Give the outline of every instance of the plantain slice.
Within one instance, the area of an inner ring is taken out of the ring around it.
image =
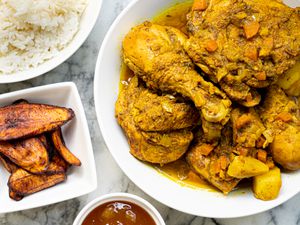
[[[50,148],[48,141],[45,135],[43,134],[38,137],[47,150]]]
[[[29,102],[27,100],[23,99],[19,99],[15,101],[11,104],[13,105],[24,104],[29,104]]]
[[[73,110],[61,107],[54,106],[41,104],[27,104],[23,102],[19,102],[16,104],[0,108],[0,141],[4,141],[22,138],[33,136],[41,134],[45,132],[51,131],[61,126],[70,120],[75,116]]]
[[[54,154],[54,157],[53,155],[52,160],[46,172],[46,174],[52,175],[50,174],[66,173],[69,167],[69,164],[58,154]]]
[[[81,161],[66,147],[63,139],[61,129],[59,128],[54,131],[53,131],[51,135],[54,146],[58,152],[62,157],[68,164],[76,166],[80,166],[81,165]]]
[[[18,169],[19,167],[10,160],[7,157],[0,153],[0,160],[2,163],[5,169],[10,173],[12,173]]]
[[[13,143],[5,142],[0,142],[0,152],[7,157],[14,163],[26,170],[32,173],[39,174],[44,172],[47,170],[49,163],[49,159],[48,155],[47,150],[39,138],[31,138],[23,140],[17,141]]]
[[[7,171],[12,174],[12,173],[16,171],[19,167],[8,159],[7,157],[2,154],[0,154],[0,160]],[[15,192],[10,189],[9,190],[9,197],[14,200],[17,201],[19,201],[23,199],[23,196],[19,195]]]
[[[9,189],[15,194],[22,196],[26,196],[40,191],[53,186],[66,180],[66,174],[62,173],[50,175],[33,175],[22,169],[17,169],[10,177],[8,183]]]
[[[9,197],[14,200],[17,201],[18,201],[22,200],[24,196],[18,194],[10,189],[9,192]]]

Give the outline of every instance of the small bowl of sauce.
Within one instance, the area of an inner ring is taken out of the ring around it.
[[[131,194],[123,193],[115,193],[111,194],[105,195],[94,200],[84,207],[78,215],[73,224],[74,225],[165,225],[164,221],[159,213],[150,203],[143,199],[137,196]]]

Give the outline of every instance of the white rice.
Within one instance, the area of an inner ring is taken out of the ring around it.
[[[35,67],[52,58],[69,44],[74,37],[78,30],[81,16],[87,5],[87,0],[0,0],[0,74],[9,74],[29,69]]]

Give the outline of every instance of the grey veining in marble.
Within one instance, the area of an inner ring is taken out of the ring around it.
[[[89,124],[90,131],[92,138],[98,177],[98,186],[97,190],[87,196],[40,208],[2,215],[0,217],[0,224],[23,225],[67,225],[72,224],[74,219],[81,208],[89,201],[100,195],[113,192],[127,192],[136,194],[150,201],[160,212],[168,225],[238,225],[242,224],[249,225],[292,225],[300,224],[300,195],[296,196],[284,204],[270,211],[253,216],[236,219],[213,219],[197,217],[182,213],[164,206],[145,194],[128,179],[116,164],[112,158],[103,142],[97,122],[96,117],[93,100],[93,81],[94,69],[97,56],[101,43],[110,25],[123,8],[126,7],[131,0],[104,0],[100,16],[96,25],[88,39],[80,49],[66,62],[47,74],[38,78],[16,84],[4,85],[0,85],[0,93],[4,93],[25,88],[64,81],[74,81],[79,89]],[[201,204],[200,198],[198,203]]]

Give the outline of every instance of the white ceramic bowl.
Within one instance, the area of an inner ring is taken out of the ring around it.
[[[67,180],[64,182],[55,186],[26,197],[20,201],[17,202],[9,198],[7,182],[9,177],[9,174],[0,163],[0,181],[1,185],[0,192],[0,213],[5,213],[33,208],[59,202],[84,195],[89,193],[96,189],[97,185],[97,178],[92,146],[88,127],[82,103],[77,89],[74,83],[69,82],[55,84],[32,88],[0,95],[0,107],[8,105],[19,99],[25,99],[33,103],[38,103],[55,105],[74,109],[75,114],[75,118],[62,127],[63,134],[67,147],[81,160],[82,164],[80,167],[73,167],[68,171]]]
[[[81,18],[79,30],[67,47],[58,53],[58,55],[53,58],[34,68],[25,71],[21,71],[13,74],[4,75],[0,75],[0,83],[12,83],[27,80],[41,75],[46,73],[55,68],[65,61],[75,53],[80,47],[84,42],[92,30],[97,20],[102,4],[103,0],[88,0],[88,5],[83,14]]]
[[[160,214],[150,203],[143,199],[135,195],[124,193],[112,193],[97,198],[86,205],[80,212],[76,218],[73,224],[74,225],[81,225],[86,217],[87,217],[89,213],[97,207],[103,204],[114,201],[124,201],[133,203],[139,206],[148,212],[148,213],[153,219],[156,224],[157,225],[165,225],[164,221],[161,216]]]
[[[203,190],[184,187],[161,175],[154,169],[134,158],[129,152],[129,147],[125,136],[117,122],[114,115],[115,104],[118,94],[120,76],[121,56],[121,43],[123,38],[130,29],[130,28],[147,19],[151,19],[154,15],[178,1],[170,0],[141,0],[137,1],[133,1],[121,14],[112,25],[102,45],[96,67],[94,86],[95,103],[99,124],[105,141],[108,148],[120,167],[133,182],[148,194],[157,200],[168,206],[187,213],[205,217],[226,218],[240,217],[255,214],[272,208],[279,205],[292,197],[300,191],[300,171],[282,175],[282,189],[278,198],[272,201],[262,201],[258,200],[254,197],[250,188],[235,191],[227,196],[222,194]],[[290,0],[289,3],[296,5],[300,5],[300,0]]]

